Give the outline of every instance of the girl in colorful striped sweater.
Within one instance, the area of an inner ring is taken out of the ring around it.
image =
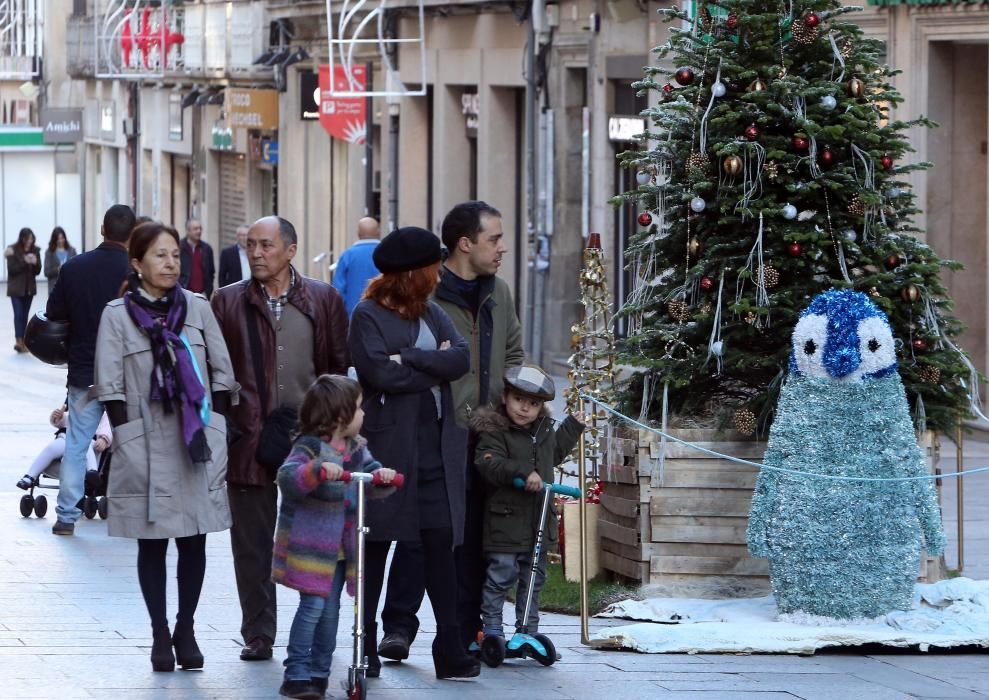
[[[299,411],[300,434],[276,477],[282,496],[273,553],[272,576],[274,581],[299,591],[301,599],[290,631],[281,695],[293,698],[321,698],[326,691],[332,656],[336,643],[341,591],[345,583],[352,596],[356,561],[354,522],[355,487],[339,481],[344,471],[379,472],[382,483],[391,483],[396,471],[384,468],[370,455],[363,438],[359,436],[364,413],[361,407],[361,390],[356,381],[338,375],[322,375],[308,389]],[[386,497],[393,489],[371,489],[370,497]]]

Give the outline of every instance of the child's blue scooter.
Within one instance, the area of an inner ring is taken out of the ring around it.
[[[507,643],[503,636],[491,635],[483,637],[480,647],[480,658],[490,667],[497,667],[507,658],[534,658],[545,666],[551,666],[558,658],[552,641],[545,635],[541,634],[530,635],[528,628],[529,613],[532,600],[533,587],[541,555],[545,532],[545,525],[552,494],[560,494],[580,499],[581,495],[580,488],[544,482],[543,489],[543,498],[539,523],[533,550],[525,608],[520,628]],[[524,489],[526,481],[517,477],[513,483],[517,488]]]

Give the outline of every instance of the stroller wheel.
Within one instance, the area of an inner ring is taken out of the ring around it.
[[[20,512],[23,517],[30,517],[34,506],[34,498],[29,494],[24,494],[20,500]]]
[[[104,520],[108,517],[108,501],[106,496],[101,496],[97,502],[97,511],[100,518]]]
[[[483,662],[490,667],[494,668],[502,664],[506,655],[506,643],[505,638],[497,635],[490,635],[484,637],[481,643],[480,657]]]
[[[46,497],[44,495],[40,495],[35,498],[33,509],[37,518],[44,518],[47,511],[48,506]]]
[[[348,700],[366,700],[367,696],[367,683],[366,678],[362,675],[357,675],[354,686],[349,691],[348,696]]]
[[[85,496],[82,510],[87,519],[93,519],[97,513],[97,500],[93,497]]]
[[[545,654],[539,652],[534,648],[530,646],[532,652],[532,656],[544,666],[550,666],[556,661],[557,655],[554,644],[546,635],[540,634],[536,634],[533,638],[537,641],[545,648]]]

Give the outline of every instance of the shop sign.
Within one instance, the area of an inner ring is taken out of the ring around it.
[[[320,110],[320,122],[324,129],[333,137],[354,144],[364,144],[366,135],[366,97],[332,97],[329,65],[320,65],[319,70]],[[342,65],[334,64],[333,85],[336,91],[365,91],[367,82],[366,66],[361,65],[353,66],[351,72],[351,80],[348,80],[346,72]]]
[[[305,120],[317,120],[320,116],[320,101],[319,74],[315,72],[300,71],[299,75],[300,83],[300,119]]]
[[[478,133],[480,103],[479,96],[477,92],[472,93],[464,92],[461,97],[462,113],[465,117],[466,134],[468,138],[476,138]]]
[[[234,145],[233,132],[229,125],[219,122],[213,126],[211,133],[211,148],[217,150],[232,151]]]
[[[40,115],[40,122],[42,127],[44,143],[76,143],[81,141],[83,137],[82,130],[82,109],[42,109]]]
[[[646,123],[645,119],[634,117],[628,117],[614,116],[609,118],[608,123],[608,136],[611,141],[622,142],[635,141],[646,129]]]
[[[225,110],[231,127],[241,129],[274,130],[278,128],[279,113],[278,102],[279,93],[274,90],[231,88],[226,88],[225,93]]]
[[[263,138],[261,144],[261,162],[267,165],[271,165],[273,166],[278,164],[278,149],[279,145],[277,140],[267,138]]]

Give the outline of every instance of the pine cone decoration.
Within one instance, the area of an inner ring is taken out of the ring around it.
[[[697,152],[693,152],[687,159],[685,168],[688,178],[693,179],[701,179],[706,177],[710,166],[710,160],[707,155]]]
[[[771,266],[766,265],[761,268],[761,274],[765,289],[771,289],[779,285],[780,277],[778,270]]]
[[[919,375],[922,380],[929,383],[936,384],[940,381],[941,372],[938,367],[930,365],[923,365],[919,371]]]
[[[685,321],[689,316],[687,304],[681,300],[675,300],[668,303],[667,308],[670,317],[679,322]]]
[[[816,39],[819,32],[818,27],[814,26],[810,26],[803,21],[799,20],[793,23],[791,30],[793,38],[799,43],[806,45],[813,43]]]
[[[848,205],[848,210],[850,214],[857,216],[863,216],[865,213],[865,204],[859,196],[853,196]]]
[[[746,408],[735,410],[733,417],[733,423],[735,430],[744,435],[751,435],[755,433],[757,425],[756,417],[752,411]]]

